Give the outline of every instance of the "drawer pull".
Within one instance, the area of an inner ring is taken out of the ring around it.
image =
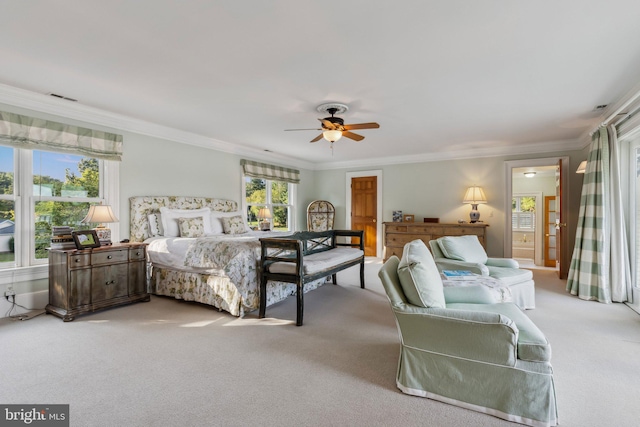
[[[140,252],[136,252],[137,257],[139,254],[140,256]]]
[[[108,281],[104,284],[108,285],[115,284],[115,280],[110,280],[112,281]]]
[[[80,259],[75,259],[75,262],[78,263],[80,262]]]
[[[108,255],[107,258],[108,259],[112,259],[112,255]]]

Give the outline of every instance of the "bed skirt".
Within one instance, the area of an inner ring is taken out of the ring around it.
[[[234,316],[243,317],[246,313],[259,309],[259,288],[257,284],[249,289],[240,289],[233,283],[229,277],[209,273],[191,272],[163,267],[155,266],[151,269],[149,292],[156,295],[167,296],[187,301],[193,301],[209,305],[228,312]],[[291,283],[269,281],[267,285],[267,306],[277,303],[296,293],[296,285]],[[303,285],[305,293],[317,288],[326,282],[324,278]]]

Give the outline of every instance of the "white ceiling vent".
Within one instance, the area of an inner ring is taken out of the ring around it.
[[[54,97],[70,101],[75,102],[79,101],[78,100],[73,98],[68,97],[58,94],[53,93],[49,93],[48,95]]]

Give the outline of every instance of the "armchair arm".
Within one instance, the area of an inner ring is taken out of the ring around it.
[[[502,267],[515,268],[519,268],[519,264],[515,259],[505,258],[488,258],[487,262],[486,263],[487,266]]]
[[[393,307],[402,337],[402,345],[444,355],[506,366],[515,366],[517,358],[517,341],[519,331],[512,320],[502,315],[490,312],[447,309],[425,308],[410,306],[406,306],[402,309]]]
[[[447,258],[435,258],[434,260],[437,266],[440,271],[445,270],[467,270],[473,273],[485,276],[489,276],[489,271],[486,265],[479,263],[473,263],[449,259]]]

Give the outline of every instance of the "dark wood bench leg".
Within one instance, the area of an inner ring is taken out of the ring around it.
[[[337,285],[337,274],[333,274],[332,277],[332,281],[334,285]]]
[[[303,283],[298,283],[297,286],[297,311],[296,326],[302,326],[303,322],[304,297],[303,287]]]
[[[365,265],[363,260],[360,264],[360,276],[361,288],[365,289],[364,272]]]
[[[260,287],[259,306],[259,318],[264,318],[266,314],[266,289],[267,279],[265,276],[261,275]]]

